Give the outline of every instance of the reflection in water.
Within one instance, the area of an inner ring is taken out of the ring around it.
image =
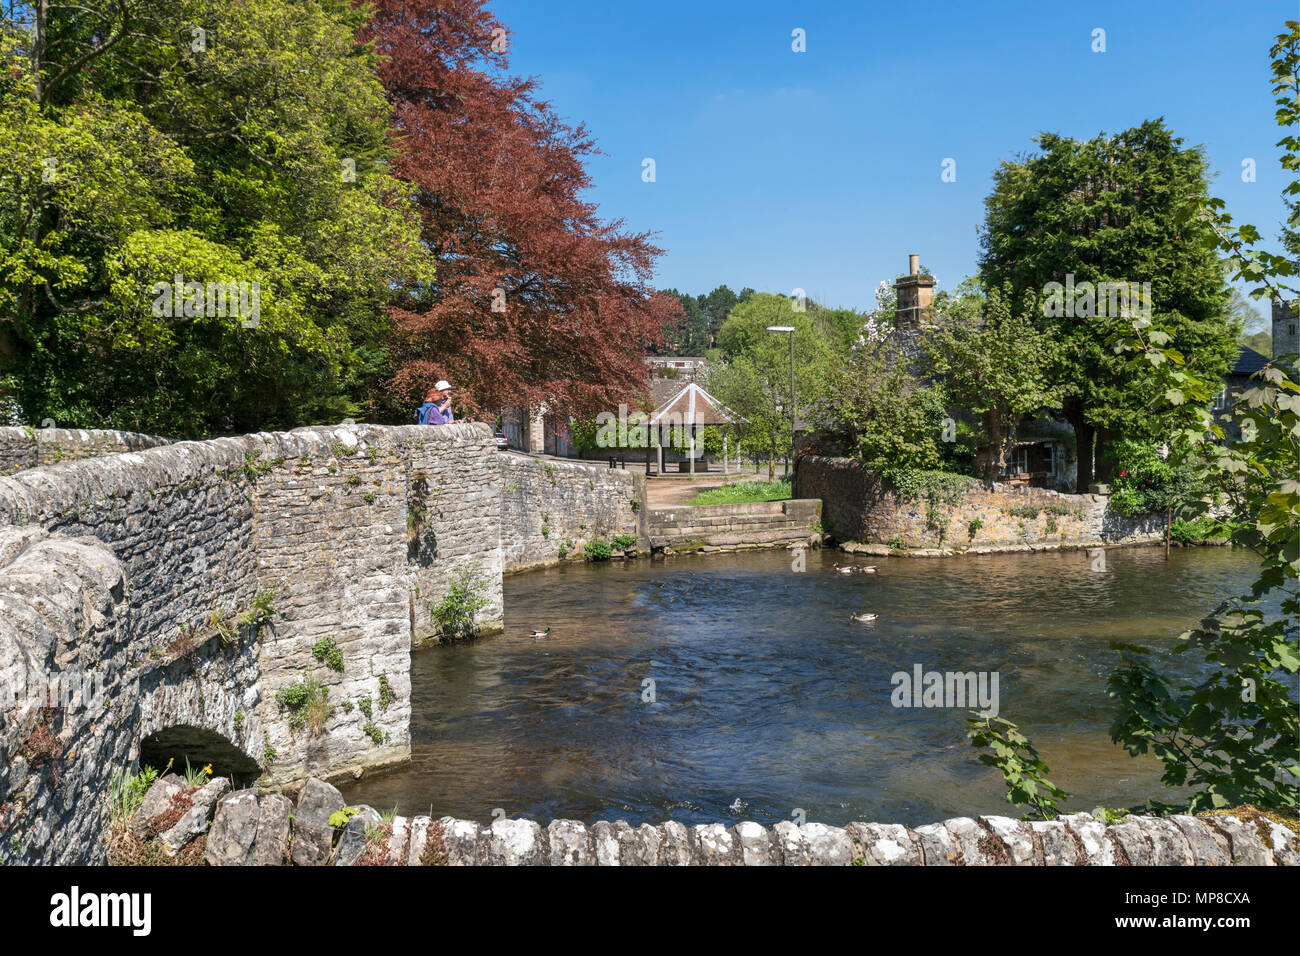
[[[916,824],[962,815],[1011,812],[997,771],[979,764],[965,738],[964,710],[892,708],[890,675],[918,664],[938,671],[999,671],[1001,714],[1024,728],[1071,798],[1070,809],[1133,805],[1163,793],[1155,760],[1135,760],[1109,743],[1105,678],[1116,658],[1109,641],[1137,640],[1165,647],[1224,596],[1245,590],[1257,567],[1252,554],[1226,549],[1175,550],[1167,564],[1159,548],[1110,551],[1107,573],[1093,573],[1083,552],[942,559],[876,559],[877,575],[835,575],[836,552],[809,552],[806,573],[792,573],[787,551],[564,567],[506,578],[506,633],[467,645],[418,651],[412,656],[412,762],[345,787],[347,799],[389,809],[490,821],[494,807],[544,823],[554,818],[696,823],[750,819],[770,825],[802,807],[808,819],[833,824],[862,819]],[[879,613],[873,625],[851,623],[851,612]],[[531,640],[528,631],[550,625],[548,639]]]

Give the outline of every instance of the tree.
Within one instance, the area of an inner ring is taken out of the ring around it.
[[[708,318],[701,306],[699,297],[681,293],[675,289],[668,289],[665,294],[675,296],[681,304],[682,316],[667,333],[667,340],[663,346],[665,354],[686,355],[703,355],[712,345]]]
[[[807,312],[797,311],[789,298],[766,293],[754,293],[738,303],[718,331],[717,343],[727,361],[710,371],[709,390],[736,412],[750,420],[750,433],[763,436],[764,449],[769,453],[769,475],[775,470],[771,463],[789,444],[792,399],[796,407],[796,416],[804,413],[825,395],[834,352],[823,330]],[[790,326],[795,332],[783,335],[767,331],[768,326]],[[791,397],[791,334],[793,338],[795,395]]]
[[[1060,361],[1060,348],[1049,334],[1035,328],[1036,297],[1013,304],[1010,292],[993,289],[984,301],[971,287],[954,302],[947,321],[925,339],[925,349],[935,373],[943,377],[949,399],[983,417],[984,436],[976,455],[976,470],[984,480],[995,481],[1005,467],[1008,453],[1015,443],[1018,426],[1023,415],[1058,405],[1065,388],[1051,381]]]
[[[0,180],[0,391],[15,397],[28,420],[123,428],[188,437],[331,420],[364,412],[366,389],[383,363],[382,308],[396,276],[431,275],[408,206],[383,168],[388,111],[373,70],[374,55],[352,39],[357,14],[338,2],[252,0],[233,6],[210,0],[161,0],[66,4],[8,3],[0,30],[0,166],[14,172]],[[173,298],[159,288],[179,276],[183,294]]]
[[[466,411],[545,403],[551,410],[585,417],[633,399],[646,383],[645,352],[662,344],[665,327],[683,314],[675,297],[655,293],[649,284],[659,252],[646,233],[629,232],[621,221],[601,221],[594,205],[579,198],[592,184],[583,162],[598,151],[586,127],[566,125],[537,94],[536,82],[507,77],[509,33],[480,0],[374,0],[370,19],[360,36],[385,55],[378,72],[395,113],[400,153],[391,167],[414,197],[424,242],[437,260],[437,280],[405,284],[391,313],[397,334],[394,395],[412,399],[439,377],[454,381]]]
[[[841,445],[868,470],[894,483],[894,477],[908,471],[927,471],[939,468],[944,461],[941,445],[947,401],[942,387],[928,387],[917,381],[908,369],[908,363],[887,343],[856,348],[848,359],[837,364],[831,373],[828,392],[832,397],[813,411],[813,419],[835,444]]]
[[[1140,383],[1127,374],[1126,362],[1106,344],[1125,323],[1120,296],[1090,295],[1082,284],[1122,283],[1125,288],[1150,282],[1150,303],[1128,301],[1131,312],[1147,304],[1153,317],[1171,330],[1175,346],[1190,359],[1192,371],[1208,380],[1222,378],[1235,355],[1238,330],[1227,316],[1227,292],[1216,252],[1203,243],[1211,228],[1201,221],[1176,222],[1179,209],[1189,198],[1207,196],[1206,161],[1199,149],[1188,148],[1158,119],[1131,129],[1081,142],[1046,132],[1037,137],[1038,154],[1002,163],[995,174],[981,239],[981,276],[988,289],[1008,284],[1015,296],[1046,293],[1050,282],[1081,288],[1079,298],[1037,322],[1064,347],[1065,416],[1075,428],[1079,450],[1078,486],[1085,488],[1093,479],[1093,447],[1101,476],[1108,476],[1112,465],[1106,445],[1115,434],[1160,441]]]

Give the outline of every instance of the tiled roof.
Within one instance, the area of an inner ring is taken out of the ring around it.
[[[716,425],[746,423],[745,419],[729,409],[695,383],[677,384],[678,389],[670,398],[658,404],[651,417],[650,424],[657,424],[666,417],[670,423],[702,425]]]
[[[1236,361],[1230,373],[1232,376],[1248,377],[1262,368],[1269,363],[1270,359],[1258,352],[1246,346],[1241,346]]]

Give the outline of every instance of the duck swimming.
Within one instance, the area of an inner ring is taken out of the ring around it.
[[[835,564],[834,568],[837,573],[847,574],[854,573],[875,573],[877,570],[877,566],[843,565]]]
[[[876,621],[878,618],[878,614],[872,613],[863,613],[861,614],[851,614],[851,620],[860,623],[870,623]]]
[[[541,639],[546,637],[552,629],[548,626],[543,630],[535,630],[531,631],[529,636],[534,639]]]

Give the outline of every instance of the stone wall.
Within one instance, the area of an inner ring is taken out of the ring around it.
[[[559,460],[542,459],[506,452],[499,458],[501,498],[501,542],[506,571],[517,571],[583,557],[585,544],[600,541],[608,542],[620,534],[635,537],[641,550],[646,548],[645,477],[640,472]]]
[[[796,499],[783,501],[722,505],[698,506],[681,505],[651,509],[649,515],[651,547],[710,551],[787,546],[797,542],[806,542],[820,527],[822,504],[818,499]]]
[[[458,574],[484,583],[488,604],[475,618],[481,634],[502,629],[502,574],[505,569],[502,482],[501,467],[506,459],[476,426],[440,426],[432,435],[428,427],[410,426],[395,429],[404,457],[408,507],[406,521],[411,602],[412,632],[418,642],[432,635],[431,607],[443,598]]]
[[[0,476],[7,476],[29,468],[65,461],[95,457],[145,449],[169,443],[167,439],[119,431],[20,427],[6,426],[0,428]]]
[[[1131,816],[1111,825],[1082,812],[1047,821],[1024,821],[1001,816],[959,817],[910,829],[897,824],[850,823],[843,827],[783,821],[769,828],[756,823],[686,825],[672,821],[657,825],[601,821],[588,826],[573,820],[554,820],[544,827],[528,819],[499,819],[488,825],[446,817],[395,817],[390,826],[380,826],[380,814],[371,807],[356,807],[345,828],[331,832],[327,825],[329,815],[344,808],[338,790],[314,780],[303,789],[293,821],[293,862],[302,865],[427,865],[640,866],[655,865],[736,866],[1158,866],[1300,865],[1300,838],[1286,826],[1250,813],[1207,816]],[[286,806],[271,808],[280,825],[266,829],[255,794],[249,791],[224,796],[216,808],[203,859],[214,865],[245,865],[255,862],[288,862],[282,848],[291,829]]]
[[[795,482],[796,495],[822,499],[824,529],[837,540],[956,552],[987,553],[993,551],[1124,545],[1160,540],[1164,532],[1164,516],[1122,516],[1110,510],[1108,496],[1063,494],[1046,489],[974,481],[961,494],[956,504],[898,497],[851,459],[806,455],[799,459]]]
[[[27,863],[95,859],[100,845],[72,826],[64,800],[102,801],[110,775],[134,762],[146,735],[182,726],[221,735],[260,769],[263,786],[293,783],[312,773],[336,776],[409,757],[410,646],[420,624],[428,625],[428,603],[455,569],[477,565],[487,586],[488,605],[478,617],[489,630],[501,622],[500,494],[491,431],[480,423],[436,428],[352,426],[192,442],[29,469],[0,480],[1,693],[10,697],[0,709],[0,826],[32,849]],[[276,698],[311,674],[325,685],[330,711],[317,731],[302,725]],[[108,703],[80,701],[50,709],[33,688],[74,675],[103,689]],[[273,595],[275,616],[242,624],[263,594]],[[76,826],[101,834],[104,821],[98,808]],[[329,664],[329,647],[341,653],[341,670]]]

